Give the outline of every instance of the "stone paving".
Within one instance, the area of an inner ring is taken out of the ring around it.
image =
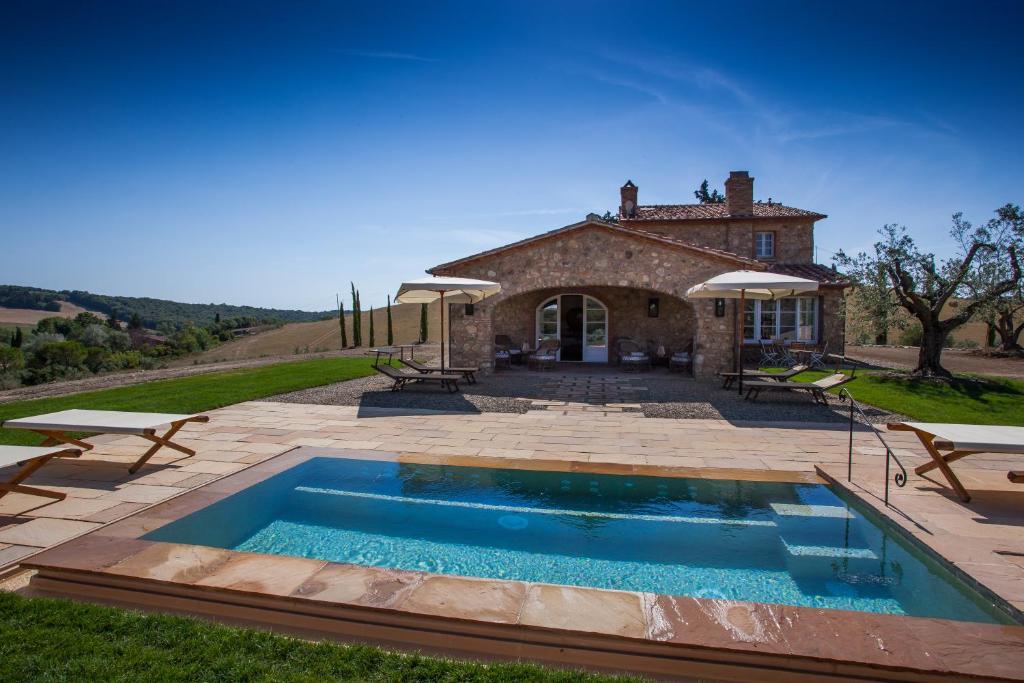
[[[720,471],[723,478],[762,477],[786,473],[814,474],[818,464],[830,472],[845,473],[848,433],[842,424],[795,422],[742,422],[646,418],[635,412],[530,411],[526,413],[474,413],[250,401],[210,412],[209,424],[187,424],[178,440],[198,451],[193,458],[179,458],[176,453],[164,450],[134,476],[126,470],[147,444],[136,437],[96,437],[97,448],[76,460],[54,461],[27,483],[68,493],[66,500],[54,503],[14,493],[0,499],[0,565],[15,563],[22,558],[298,446],[362,449],[436,456],[441,461],[456,455],[462,463],[476,456],[541,461],[562,460],[623,466],[642,465]],[[1024,586],[1024,487],[1012,488],[1005,480],[1005,472],[1020,463],[1010,456],[975,455],[953,466],[976,498],[969,506],[958,503],[940,481],[914,476],[912,468],[928,459],[913,433],[893,433],[888,437],[911,474],[911,485],[898,495],[897,511],[928,531],[919,537],[944,552],[961,538],[970,540],[977,559],[966,571],[1004,578],[997,582],[1009,591],[1007,576]],[[868,431],[855,433],[857,482],[876,483],[883,460],[881,447]],[[1024,596],[1014,587],[1006,599],[1024,608]]]

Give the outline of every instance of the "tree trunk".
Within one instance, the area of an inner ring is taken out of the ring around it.
[[[1003,351],[1015,351],[1020,349],[1019,338],[1022,330],[1019,328],[1015,329],[1014,320],[1012,314],[1002,313],[996,319],[995,330],[998,335],[1000,340],[999,349]]]
[[[918,364],[912,374],[923,377],[936,377],[949,378],[953,375],[941,365],[941,355],[944,343],[949,333],[935,321],[922,321],[922,337],[919,352]]]

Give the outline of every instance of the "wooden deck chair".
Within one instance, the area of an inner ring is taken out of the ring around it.
[[[767,380],[783,382],[811,369],[809,365],[800,364],[794,366],[788,370],[777,373],[773,373],[756,370],[743,372],[745,386],[748,380]],[[739,377],[739,372],[720,372],[719,374],[723,379],[723,389],[729,389]]]
[[[463,375],[424,373],[412,374],[404,373],[387,365],[373,366],[377,371],[393,380],[392,391],[401,391],[407,384],[422,383],[434,383],[452,393],[459,391],[458,382]]]
[[[421,374],[442,373],[461,375],[469,384],[476,384],[475,374],[480,369],[473,367],[447,367],[443,370],[438,367],[434,367],[426,366],[413,359],[401,359],[400,357],[399,362],[408,367]]]
[[[825,392],[848,383],[856,378],[852,375],[847,375],[840,373],[836,373],[813,382],[794,382],[786,381],[782,382],[759,380],[748,382],[744,381],[744,388],[747,389],[746,398],[751,401],[756,400],[761,391],[787,391],[791,392],[804,391],[809,392],[815,402],[827,405],[827,400],[825,396]]]
[[[47,490],[24,485],[20,483],[52,459],[59,457],[79,457],[83,450],[76,448],[69,448],[65,446],[47,447],[20,446],[0,445],[0,467],[5,467],[16,464],[20,468],[8,479],[0,483],[0,499],[8,493],[18,493],[62,500],[66,497],[66,493]]]

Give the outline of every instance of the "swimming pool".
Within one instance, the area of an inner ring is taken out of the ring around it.
[[[415,464],[340,458],[314,458],[145,535],[144,539],[445,574],[836,609],[992,623],[1011,623],[1006,616],[922,553],[883,529],[824,485],[552,472]]]

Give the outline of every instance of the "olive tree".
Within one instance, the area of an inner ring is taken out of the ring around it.
[[[876,301],[888,296],[921,323],[922,334],[917,365],[913,372],[916,376],[949,378],[952,374],[941,365],[941,355],[945,341],[953,330],[969,321],[986,306],[1020,286],[1021,272],[1014,244],[1007,247],[1008,269],[1003,277],[990,280],[973,293],[970,301],[953,315],[943,320],[942,312],[952,297],[967,293],[967,280],[975,280],[985,256],[998,250],[995,246],[985,241],[987,234],[982,230],[971,229],[963,233],[963,251],[946,260],[938,262],[934,254],[921,252],[904,227],[890,224],[879,230],[881,239],[873,245],[873,253],[862,252],[852,257],[840,251],[835,258],[837,265],[844,269],[858,288],[874,288]],[[957,237],[957,221],[962,219],[958,214],[954,219],[953,236]],[[877,278],[878,273],[885,273],[885,279]]]
[[[996,216],[976,229],[959,215],[954,216],[953,235],[966,253],[975,233],[993,248],[977,255],[977,264],[965,281],[965,286],[970,298],[977,299],[988,289],[1012,276],[1015,261],[1010,251],[1019,252],[1024,248],[1024,213],[1018,205],[1006,204],[995,211]],[[999,336],[999,348],[1004,351],[1021,351],[1020,337],[1024,329],[1024,280],[1018,280],[1017,286],[1009,291],[988,300],[980,309],[978,315]]]

